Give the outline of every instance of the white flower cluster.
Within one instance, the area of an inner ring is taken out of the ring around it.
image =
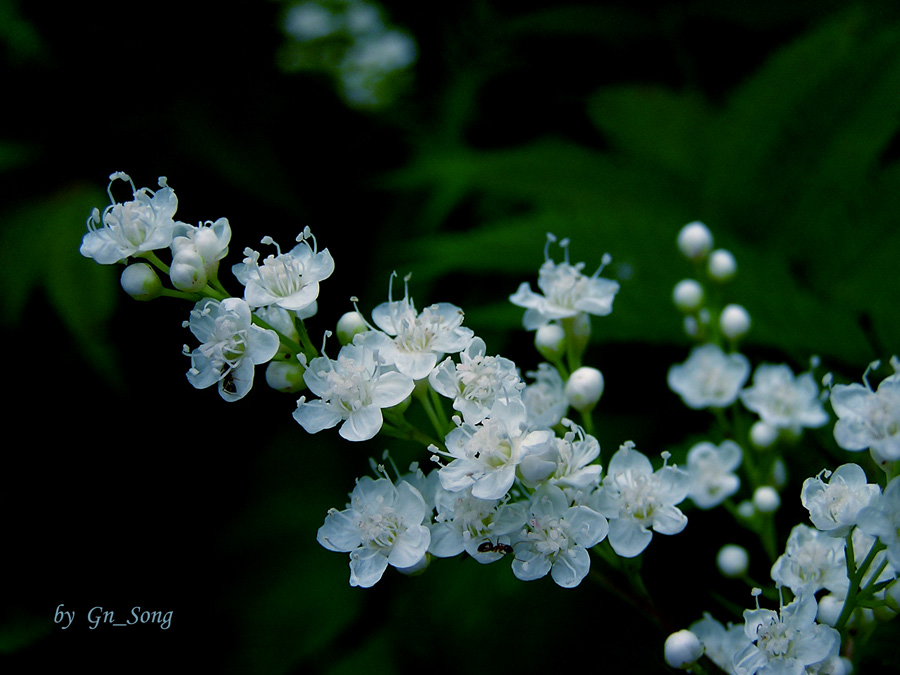
[[[592,414],[605,390],[603,373],[583,363],[591,332],[591,317],[609,316],[620,285],[601,276],[609,255],[591,276],[583,274],[584,263],[570,264],[568,240],[561,240],[564,262],[553,261],[548,250],[558,239],[548,234],[536,292],[525,282],[508,299],[524,310],[523,327],[535,333],[535,350],[545,359],[523,377],[513,360],[490,353],[486,342],[465,325],[462,309],[445,301],[417,310],[405,282],[403,299],[393,300],[393,274],[386,299],[371,312],[371,323],[358,310],[345,314],[335,327],[340,347],[334,359],[312,346],[304,322],[316,314],[321,282],[332,275],[335,261],[305,228],[287,253],[269,236],[261,240],[276,251],[264,258],[250,247],[231,271],[243,287],[242,297],[231,297],[218,280],[218,265],[227,253],[232,231],[225,218],[192,226],[174,221],[176,196],[161,177],[158,191],[132,189],[134,200],[92,212],[80,251],[100,264],[127,263],[121,285],[138,300],[169,296],[193,302],[187,326],[201,344],[190,351],[189,383],[199,388],[215,386],[226,401],[240,400],[252,389],[255,367],[267,363],[266,381],[281,392],[301,392],[292,417],[311,435],[334,427],[345,440],[362,442],[380,435],[423,445],[431,463],[427,472],[417,462],[393,478],[379,465],[375,476],[358,478],[345,509],[330,509],[317,533],[322,547],[350,555],[350,585],[371,588],[392,567],[404,574],[422,574],[434,560],[465,555],[484,565],[509,560],[511,573],[523,582],[548,577],[564,589],[579,586],[591,571],[624,575],[641,604],[652,603],[639,571],[639,559],[657,535],[675,535],[685,530],[691,506],[703,512],[723,505],[768,557],[771,601],[777,595],[779,610],[757,606],[742,613],[743,622],[722,624],[710,614],[667,639],[663,655],[673,668],[692,669],[702,657],[733,675],[846,674],[853,668],[847,630],[858,636],[900,611],[900,358],[891,358],[892,372],[873,389],[868,376],[881,365],[873,362],[859,384],[835,384],[829,374],[822,392],[810,370],[797,375],[788,364],[752,363],[738,348],[750,327],[750,315],[741,305],[715,303],[738,270],[733,254],[713,247],[711,231],[699,221],[684,226],[676,239],[679,250],[701,274],[677,283],[672,296],[694,345],[687,359],[668,369],[667,384],[690,410],[711,410],[715,423],[707,435],[660,449],[661,462],[655,464],[628,440],[602,462]],[[786,498],[788,451],[834,419],[824,407],[828,398],[836,418],[832,438],[840,450],[870,452],[870,474],[861,464],[847,463],[806,479],[798,496],[810,522],[793,523],[789,535],[779,540],[774,516]],[[724,541],[715,560],[724,576],[749,581],[750,554],[745,547]],[[426,432],[405,415],[414,404],[431,427]],[[169,248],[172,265],[163,264],[154,251]],[[157,271],[169,276],[172,288],[164,288]],[[884,471],[883,481],[871,480],[871,471]]]

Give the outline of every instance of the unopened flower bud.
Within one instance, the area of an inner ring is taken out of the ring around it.
[[[684,279],[676,284],[673,290],[673,301],[678,310],[687,314],[695,312],[701,308],[704,300],[704,292],[700,283],[693,279]]]
[[[765,513],[774,513],[780,507],[781,501],[779,494],[773,486],[762,486],[755,491],[752,497],[752,501],[753,505],[758,512]]]
[[[562,359],[566,351],[566,338],[564,329],[558,324],[554,323],[548,323],[536,329],[535,336],[535,346],[538,352],[547,360],[554,363]]]
[[[779,429],[761,420],[756,422],[751,426],[750,433],[750,441],[756,448],[763,449],[770,448],[775,442],[779,435]]]
[[[727,338],[732,340],[737,339],[745,335],[748,331],[751,324],[750,315],[744,307],[736,304],[728,304],[722,311],[719,321],[721,333]]]
[[[709,276],[712,280],[719,282],[725,282],[731,280],[735,275],[737,271],[737,266],[736,261],[733,255],[730,251],[723,249],[717,249],[710,254],[707,268]]]
[[[565,394],[571,406],[580,412],[590,412],[600,399],[604,390],[604,378],[600,371],[591,367],[582,367],[575,370],[570,376],[565,387]]]
[[[355,335],[368,331],[369,327],[364,318],[358,311],[351,311],[342,315],[337,322],[336,331],[339,342],[344,346],[352,342]]]
[[[267,384],[272,388],[283,393],[292,393],[300,391],[305,388],[305,384],[303,376],[305,369],[299,362],[277,361],[271,361],[267,366],[265,375]]]
[[[178,289],[185,292],[195,292],[203,288],[207,282],[207,276],[203,259],[191,248],[182,248],[175,254],[169,271],[169,275],[173,285]]]
[[[706,257],[712,247],[713,241],[712,234],[706,225],[699,221],[695,221],[684,226],[680,231],[677,238],[677,244],[682,254],[690,260],[701,260]]]
[[[844,600],[832,594],[828,594],[821,597],[818,602],[818,609],[816,619],[818,623],[828,625],[833,627],[837,622],[843,608]]]
[[[716,562],[720,571],[725,577],[732,578],[740,577],[747,573],[749,565],[749,556],[746,549],[737,545],[732,544],[721,547],[717,555]]]
[[[684,629],[669,635],[664,644],[664,654],[667,664],[673,668],[686,669],[697,661],[703,653],[703,648],[697,636],[689,630]]]
[[[160,295],[162,290],[162,284],[156,272],[149,264],[141,262],[132,264],[125,268],[120,277],[120,283],[125,292],[137,300],[146,301],[154,299]]]

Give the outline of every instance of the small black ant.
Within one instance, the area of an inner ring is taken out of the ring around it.
[[[494,552],[503,555],[510,553],[513,553],[514,549],[511,545],[502,543],[498,540],[498,544],[493,544],[489,539],[477,546],[477,551],[481,553]]]

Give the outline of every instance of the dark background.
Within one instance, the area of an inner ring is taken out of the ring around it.
[[[685,409],[665,385],[665,372],[690,348],[669,300],[672,283],[692,272],[675,252],[674,235],[689,220],[702,219],[737,257],[741,272],[729,292],[755,319],[744,350],[754,362],[777,359],[803,371],[814,352],[841,381],[857,381],[868,361],[898,353],[897,115],[900,80],[900,14],[891,2],[522,2],[388,3],[383,10],[418,42],[419,59],[393,103],[374,110],[348,107],[324,72],[295,72],[279,67],[288,39],[279,26],[286,2],[29,3],[1,0],[0,49],[4,96],[0,134],[0,304],[8,379],[1,469],[6,570],[0,590],[0,671],[31,673],[84,664],[99,672],[156,672],[179,663],[201,672],[269,673],[418,672],[431,668],[532,672],[590,661],[613,672],[660,672],[663,633],[619,600],[586,582],[577,592],[559,589],[548,579],[523,585],[502,563],[482,567],[469,560],[436,561],[424,576],[408,579],[390,571],[372,590],[349,589],[346,556],[321,550],[314,536],[329,506],[342,507],[355,478],[387,447],[382,439],[358,447],[327,433],[309,437],[290,417],[296,400],[258,384],[247,398],[233,405],[186,382],[187,305],[164,299],[141,305],[120,293],[116,269],[100,267],[76,253],[90,208],[105,206],[107,175],[120,169],[151,189],[164,174],[180,199],[177,217],[188,222],[228,217],[234,233],[222,280],[240,294],[227,268],[266,234],[287,246],[306,224],[336,259],[336,274],[322,285],[318,315],[307,323],[316,344],[357,295],[364,312],[386,299],[389,272],[413,273],[409,288],[419,307],[441,300],[459,305],[488,346],[530,371],[538,362],[508,297],[522,281],[535,282],[546,231],[572,238],[572,257],[592,270],[606,250],[615,261],[608,274],[623,283],[614,313],[594,323],[593,361],[607,376],[607,393],[595,417],[605,460],[626,439],[650,455],[684,447],[711,419]],[[749,590],[716,577],[711,557],[725,540],[754,545],[724,514],[695,512],[685,534],[655,538],[644,558],[650,589],[677,630],[712,610],[720,620],[740,621],[710,597],[708,580],[737,607],[750,606]],[[173,612],[172,626],[89,627],[85,614],[97,605],[128,619],[132,607]],[[842,462],[826,427],[794,458],[793,495],[804,478],[824,468],[819,450]],[[391,443],[399,463],[428,459],[417,449]],[[59,604],[78,615],[65,632],[51,620]],[[803,516],[786,496],[782,530]],[[767,578],[767,565],[754,558],[757,577]]]

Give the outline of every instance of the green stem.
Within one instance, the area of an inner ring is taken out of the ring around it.
[[[439,437],[443,438],[446,434],[444,422],[437,413],[428,392],[432,390],[426,381],[422,383],[418,383],[413,391],[414,396],[422,406],[435,432]]]
[[[849,585],[846,599],[840,615],[834,627],[844,635],[849,620],[855,610],[859,605],[859,601],[872,593],[872,589],[877,581],[877,574],[873,576],[865,587],[861,588],[860,584],[878,553],[887,547],[880,540],[876,540],[863,561],[858,568],[855,568],[855,553],[853,548],[851,531],[846,537],[846,551],[845,555],[848,571]]]
[[[251,314],[252,322],[257,325],[267,330],[271,330],[277,334],[282,345],[294,354],[299,354],[303,351],[300,345],[293,340],[289,338],[273,327],[266,321],[255,314]]]

